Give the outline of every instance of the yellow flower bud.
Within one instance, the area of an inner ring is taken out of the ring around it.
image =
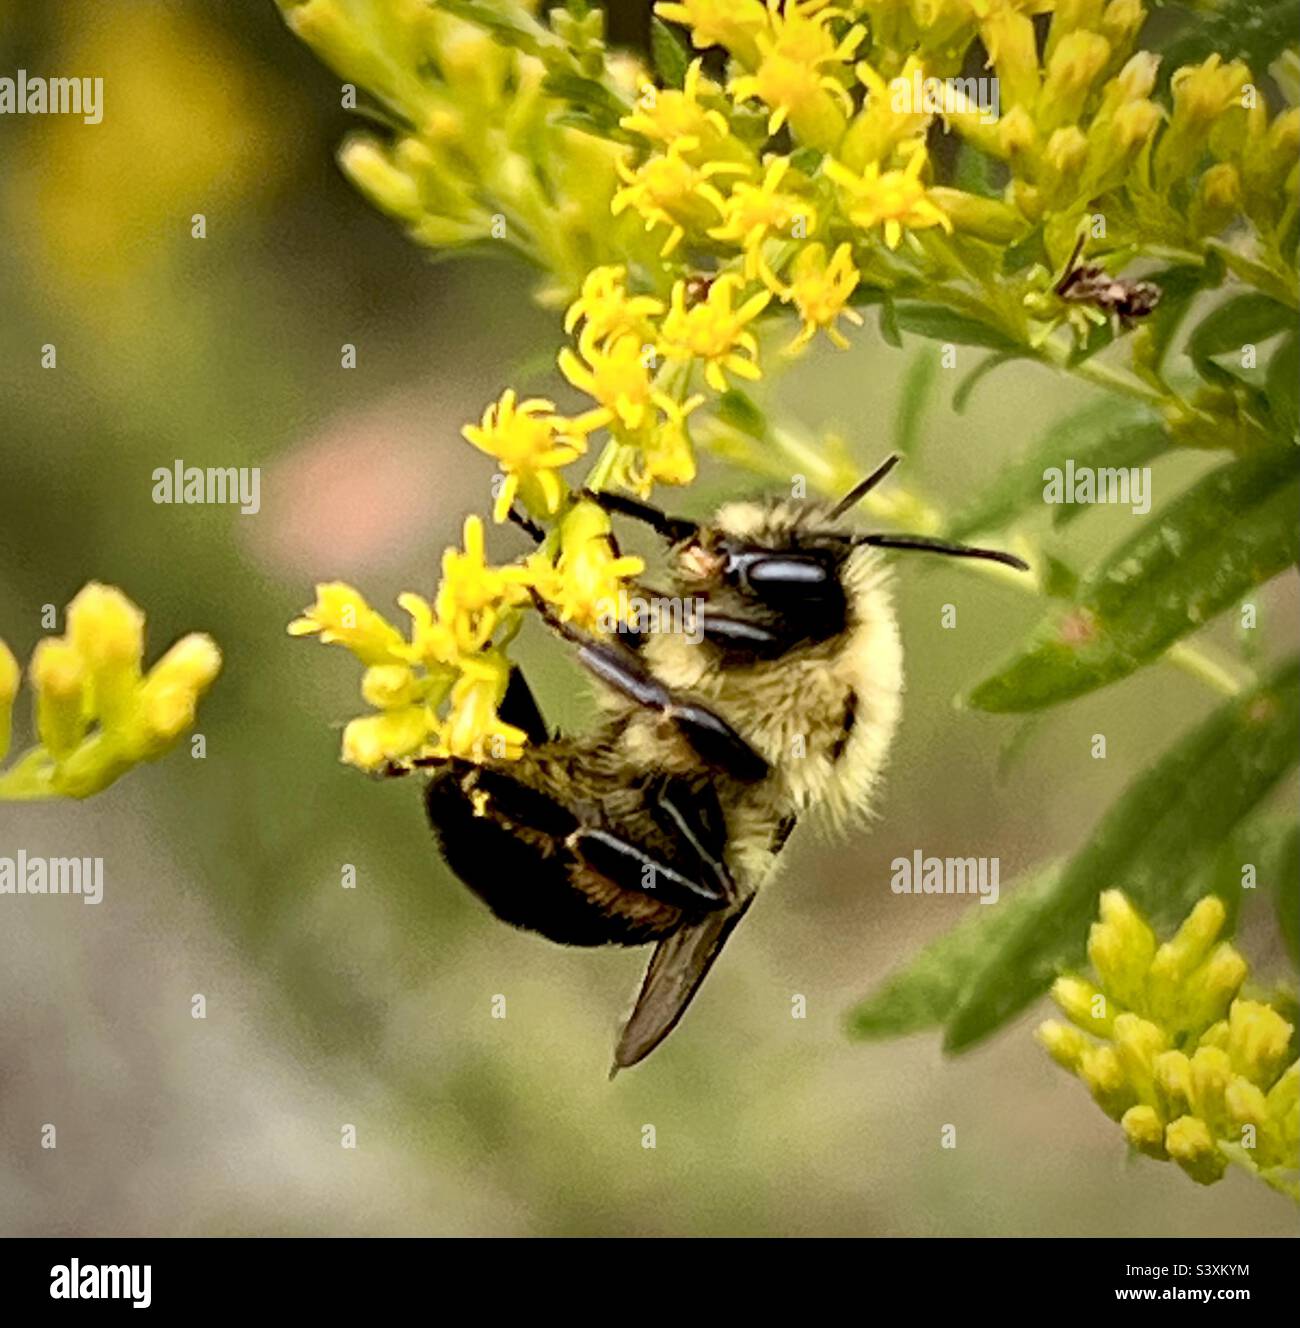
[[[1181,1051],[1165,1051],[1156,1056],[1152,1066],[1155,1085],[1165,1106],[1167,1116],[1174,1117],[1190,1113],[1192,1106],[1192,1075],[1190,1059]]]
[[[1252,1082],[1265,1088],[1272,1083],[1286,1060],[1293,1026],[1269,1005],[1249,1000],[1235,1000],[1229,1013],[1228,1054],[1234,1067]]]
[[[318,633],[322,642],[342,644],[365,664],[403,662],[401,653],[405,644],[400,633],[371,608],[357,591],[343,582],[331,582],[316,585],[317,602],[287,627],[290,635],[299,636]]]
[[[1115,1049],[1107,1045],[1088,1048],[1080,1058],[1079,1073],[1103,1111],[1117,1121],[1130,1106],[1135,1105],[1135,1096]]]
[[[345,727],[342,744],[342,761],[365,770],[376,770],[390,761],[399,761],[424,746],[430,735],[431,729],[427,714],[422,707],[411,707],[353,719]]]
[[[1154,1024],[1131,1013],[1117,1015],[1114,1021],[1114,1044],[1127,1079],[1137,1097],[1145,1102],[1155,1098],[1154,1064],[1156,1057],[1167,1049],[1168,1042],[1162,1030]]]
[[[1037,141],[1037,131],[1032,117],[1023,106],[1015,106],[1001,116],[996,125],[996,132],[1001,152],[1009,158],[1031,151]]]
[[[1232,1077],[1231,1058],[1224,1052],[1214,1047],[1199,1047],[1191,1058],[1191,1076],[1192,1100],[1196,1115],[1211,1126],[1216,1126],[1222,1122],[1225,1116],[1225,1098],[1227,1087]]]
[[[414,221],[421,213],[420,189],[414,179],[397,168],[389,157],[373,140],[355,137],[344,145],[339,154],[340,165],[351,180],[380,209],[404,220]]]
[[[362,679],[362,695],[368,703],[378,709],[391,710],[411,705],[418,700],[418,687],[413,669],[405,665],[376,665],[367,670]]]
[[[1039,90],[1039,65],[1036,37],[1032,21],[1026,14],[1000,7],[987,14],[980,26],[981,35],[1000,82],[1001,102],[1004,107],[1033,106]]]
[[[1056,1062],[1069,1071],[1077,1073],[1083,1055],[1090,1045],[1082,1033],[1076,1028],[1051,1020],[1040,1025],[1036,1032],[1036,1037]]]
[[[87,667],[82,654],[64,638],[47,638],[38,643],[31,660],[30,675],[35,694],[37,733],[46,748],[57,760],[66,757],[81,742],[87,728],[86,699]]]
[[[21,669],[6,643],[0,639],[0,760],[7,754],[11,738],[12,706],[21,681]]]
[[[1163,1160],[1168,1156],[1164,1147],[1164,1124],[1153,1107],[1143,1104],[1130,1108],[1123,1116],[1120,1122],[1126,1136],[1133,1147],[1147,1155]]]
[[[1071,123],[1078,118],[1093,84],[1104,68],[1110,56],[1110,46],[1105,38],[1094,32],[1076,31],[1065,37],[1056,48],[1048,63],[1047,72],[1038,106],[1040,121],[1045,115],[1052,124]]]
[[[1242,187],[1240,175],[1235,165],[1228,162],[1220,162],[1210,167],[1202,176],[1197,199],[1197,229],[1204,234],[1219,232],[1233,220],[1242,207]]]
[[[102,723],[110,727],[125,721],[130,709],[135,687],[139,680],[144,643],[144,613],[117,588],[90,582],[76,596],[67,609],[67,638],[81,654],[91,672],[92,706]]]
[[[1124,1006],[1134,1009],[1139,1005],[1155,944],[1154,934],[1121,891],[1110,890],[1102,893],[1099,900],[1101,921],[1090,928],[1088,953],[1105,989],[1113,993]]]
[[[1056,980],[1051,990],[1052,997],[1069,1019],[1081,1029],[1097,1036],[1109,1037],[1113,1029],[1114,1017],[1118,1012],[1104,994],[1091,984],[1081,979],[1069,976],[1062,976]]]
[[[1082,171],[1088,155],[1088,141],[1082,132],[1073,124],[1056,130],[1049,139],[1043,154],[1044,162],[1059,175],[1072,183],[1077,185],[1077,175]]]
[[[1128,48],[1137,35],[1147,15],[1142,0],[1112,0],[1107,6],[1099,28],[1114,50],[1121,51]]]
[[[1205,1122],[1193,1116],[1185,1116],[1171,1123],[1165,1131],[1165,1145],[1169,1154],[1192,1179],[1202,1184],[1210,1184],[1220,1179],[1228,1163],[1217,1148]]]
[[[1182,67],[1172,74],[1171,89],[1173,94],[1175,123],[1186,121],[1206,125],[1233,105],[1240,105],[1242,89],[1250,77],[1250,71],[1244,63],[1237,61],[1224,65],[1220,54],[1214,53],[1199,65]]]
[[[1160,60],[1159,56],[1147,51],[1139,51],[1128,60],[1114,80],[1114,85],[1121,101],[1143,100],[1149,97],[1155,86]]]
[[[1146,142],[1150,137],[1161,120],[1163,113],[1155,103],[1147,100],[1128,101],[1117,109],[1110,131],[1116,144],[1122,152],[1130,152]]]

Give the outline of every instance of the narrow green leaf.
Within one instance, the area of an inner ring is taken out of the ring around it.
[[[718,416],[721,421],[759,441],[766,441],[770,436],[770,426],[766,416],[750,396],[740,389],[732,388],[723,394],[719,401]]]
[[[1282,331],[1295,326],[1295,313],[1265,295],[1249,292],[1232,298],[1214,308],[1194,329],[1189,339],[1187,349],[1195,363],[1220,354],[1239,353],[1245,345],[1263,342]]]
[[[916,301],[909,301],[896,305],[898,326],[902,329],[937,341],[984,347],[999,351],[1021,351],[1022,347],[999,329],[942,305]]]
[[[898,318],[897,307],[889,293],[884,293],[881,300],[879,326],[882,337],[889,345],[897,349],[902,349],[903,343]]]
[[[1043,909],[1018,921],[968,985],[946,1031],[945,1048],[954,1052],[969,1047],[1009,1020],[1049,986],[1059,972],[1084,960],[1088,927],[1095,917],[1099,894],[1110,887],[1124,890],[1161,930],[1177,925],[1196,898],[1198,867],[1300,759],[1295,733],[1300,723],[1300,659],[1289,660],[1265,683],[1217,710],[1132,783],[1106,813],[1082,849],[1063,870]]]
[[[902,382],[894,433],[894,450],[905,456],[915,456],[921,433],[921,424],[929,402],[938,367],[937,355],[929,347],[925,347],[913,357]]]
[[[1272,415],[1282,437],[1288,441],[1295,443],[1300,425],[1298,421],[1297,390],[1300,385],[1300,337],[1292,333],[1274,353],[1269,362],[1266,379],[1266,393]]]
[[[665,86],[677,89],[683,88],[690,62],[690,56],[682,42],[669,26],[656,16],[651,18],[651,49],[655,69]]]
[[[515,15],[506,10],[499,10],[481,0],[436,0],[437,7],[460,18],[478,25],[490,32],[503,45],[513,47],[532,55],[540,55],[544,39],[550,37],[531,16],[520,8]]]
[[[947,534],[956,539],[965,539],[976,532],[999,528],[1027,506],[1041,504],[1045,484],[1044,471],[1072,457],[1077,466],[1140,465],[1170,447],[1168,435],[1147,407],[1106,397],[1089,403],[1081,410],[1053,423],[1043,436],[1039,438],[1022,461],[1000,469],[990,485],[975,496],[951,523]]]
[[[1003,253],[1002,270],[1004,274],[1011,275],[1021,271],[1036,263],[1048,266],[1050,261],[1045,245],[1043,224],[1039,222],[1023,238],[1006,247]]]
[[[964,376],[954,392],[951,405],[954,411],[959,414],[964,413],[974,389],[987,375],[1000,366],[1020,357],[1016,354],[1008,352],[992,352]]]
[[[1021,712],[1066,701],[1129,675],[1300,557],[1300,454],[1288,447],[1232,462],[1205,476],[1125,542],[1085,579],[1076,602],[1043,621],[1017,656],[972,691],[968,703],[979,710]]]
[[[867,1039],[905,1034],[944,1024],[957,1007],[971,979],[981,970],[987,957],[1023,919],[1040,918],[1056,882],[1059,866],[1053,863],[1037,869],[1006,889],[996,905],[971,904],[960,923],[918,952],[900,971],[890,977],[848,1014],[849,1036]]]

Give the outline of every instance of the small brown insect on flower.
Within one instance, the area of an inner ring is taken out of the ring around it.
[[[695,273],[687,278],[685,284],[685,303],[687,308],[691,308],[707,300],[714,280],[712,276],[702,273]]]
[[[1109,274],[1099,263],[1078,264],[1086,237],[1080,236],[1061,278],[1053,289],[1062,300],[1075,303],[1088,304],[1115,318],[1123,328],[1129,329],[1135,321],[1152,313],[1159,303],[1162,292],[1158,285],[1149,281],[1127,279]]]

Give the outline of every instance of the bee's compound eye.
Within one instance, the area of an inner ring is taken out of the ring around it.
[[[805,557],[761,556],[753,559],[747,567],[747,580],[750,586],[760,593],[769,587],[778,589],[787,588],[807,591],[825,585],[830,578],[830,570],[821,560]]]

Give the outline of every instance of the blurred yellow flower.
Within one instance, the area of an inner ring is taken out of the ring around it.
[[[1267,1004],[1238,997],[1247,973],[1246,963],[1230,943],[1217,940],[1227,918],[1223,902],[1214,895],[1200,900],[1172,939],[1159,946],[1148,924],[1120,891],[1107,891],[1100,897],[1101,921],[1092,927],[1088,949],[1100,986],[1069,976],[1057,980],[1052,995],[1072,1023],[1044,1022],[1037,1037],[1057,1062],[1081,1077],[1105,1112],[1120,1123],[1132,1146],[1155,1159],[1173,1159],[1192,1179],[1207,1185],[1219,1179],[1230,1162],[1241,1165],[1273,1187],[1300,1199],[1300,1060],[1288,1063],[1292,1025]]]
[[[702,77],[702,60],[696,59],[689,65],[682,89],[652,88],[644,93],[636,111],[619,119],[621,127],[651,140],[669,145],[682,139],[692,139],[705,150],[713,149],[730,135],[729,124],[720,111],[700,106],[699,94],[718,95],[721,91],[710,80]]]
[[[66,635],[43,639],[34,650],[28,672],[33,691],[37,742],[0,774],[0,798],[31,799],[65,796],[83,798],[102,791],[136,765],[162,756],[193,726],[198,702],[221,671],[221,652],[209,636],[195,632],[179,640],[147,673],[143,672],[144,614],[120,589],[91,582],[68,605]],[[0,759],[7,752],[11,706],[21,677],[11,651],[0,641]]]
[[[685,158],[700,146],[695,138],[680,138],[671,144],[666,153],[653,155],[635,170],[621,159],[615,165],[624,186],[615,193],[610,209],[616,217],[630,206],[643,218],[647,232],[659,225],[668,226],[669,233],[659,254],[664,258],[676,249],[689,229],[703,231],[724,211],[723,198],[710,181],[718,175],[746,173],[748,166],[734,161],[711,161],[697,167]]]
[[[766,28],[766,13],[761,0],[685,0],[669,3],[662,1],[654,5],[654,13],[665,21],[678,23],[690,29],[693,46],[700,49],[718,45],[725,47],[747,65],[754,63],[759,55],[755,37]]]

